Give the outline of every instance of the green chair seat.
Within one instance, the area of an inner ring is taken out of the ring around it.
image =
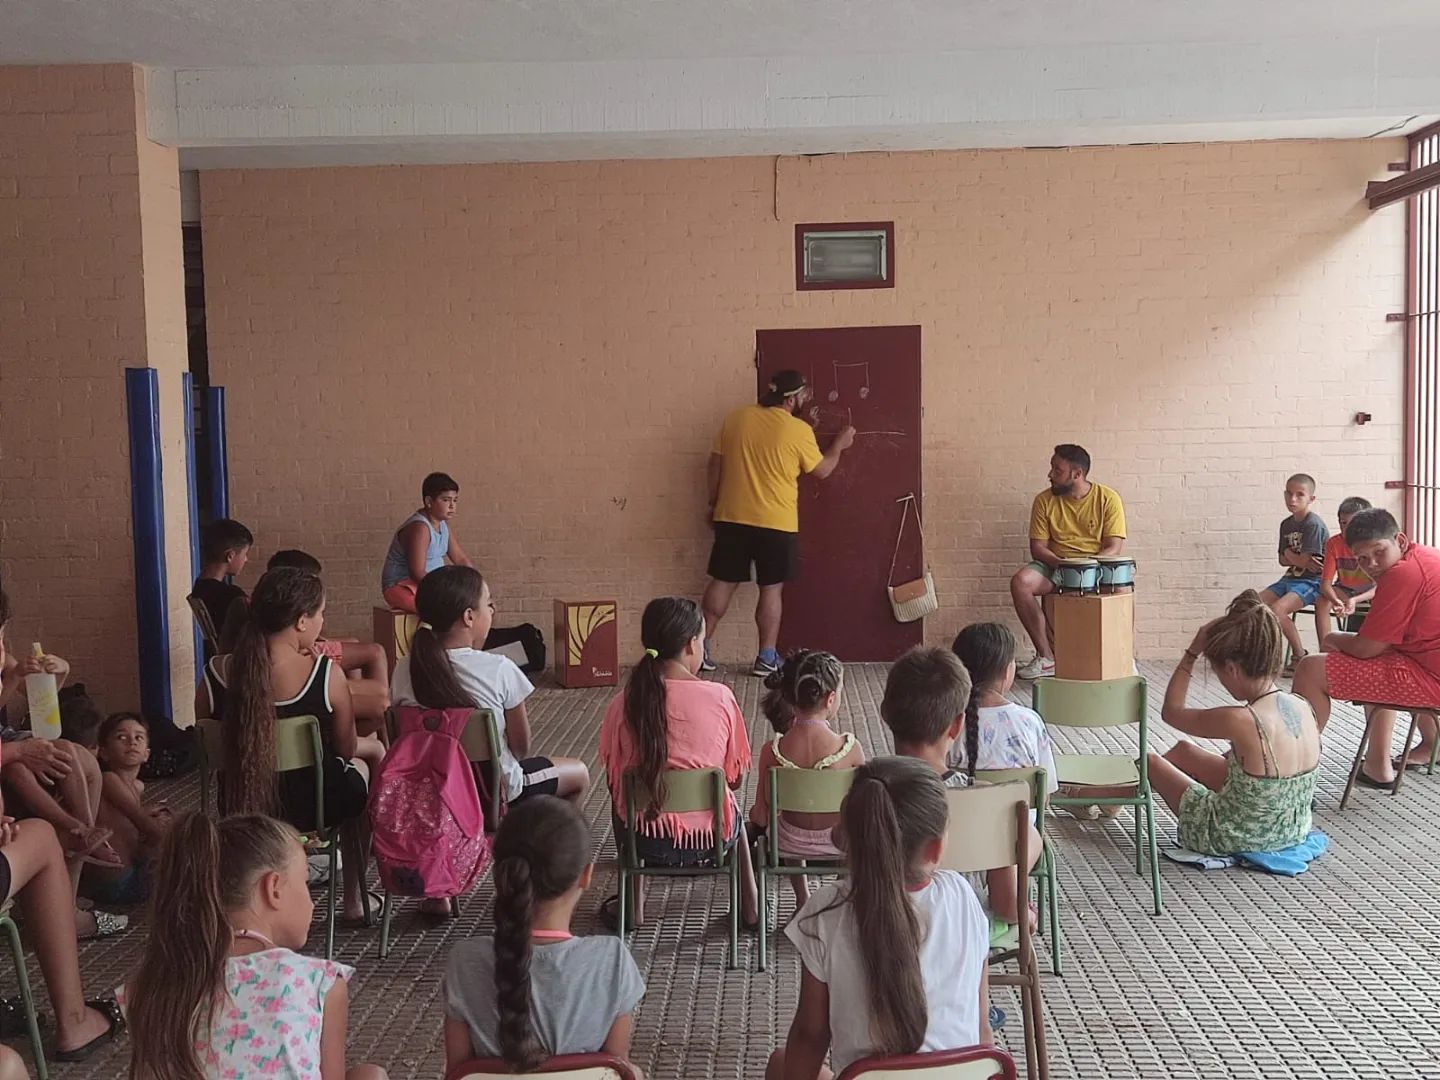
[[[1137,764],[1133,759],[1117,756],[1096,756],[1065,754],[1054,754],[1058,778],[1060,785],[1105,787],[1116,786],[1139,786],[1141,778]],[[1051,800],[1057,803],[1066,803],[1066,797],[1056,796]]]

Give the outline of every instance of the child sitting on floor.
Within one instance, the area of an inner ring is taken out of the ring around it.
[[[300,837],[291,826],[261,815],[235,816],[213,823],[202,811],[177,821],[164,845],[158,867],[151,930],[138,973],[116,993],[127,1014],[131,1037],[132,1076],[275,1077],[285,1080],[384,1080],[386,1072],[372,1064],[345,1069],[349,966],[300,954],[311,928],[314,906],[307,884],[307,863]]]
[[[430,573],[448,564],[469,567],[473,565],[451,532],[449,524],[457,510],[459,484],[445,473],[435,472],[426,476],[422,483],[422,506],[408,517],[393,535],[382,567],[381,582],[383,599],[393,609],[414,613],[417,609],[417,592],[419,584]]]
[[[951,749],[966,722],[972,699],[972,678],[954,652],[937,647],[916,646],[895,662],[888,675],[881,707],[881,718],[891,730],[897,754],[923,760],[938,774],[946,787],[965,787],[971,783],[973,774],[949,764]],[[985,875],[984,885],[991,914],[1000,922],[1015,923],[1026,906],[1013,870],[1001,869]],[[1029,840],[1029,865],[1033,866],[1043,851],[1039,834],[1032,825]],[[1028,913],[1033,925],[1037,918],[1032,907]]]
[[[742,815],[734,791],[740,787],[752,761],[744,717],[730,687],[697,678],[704,654],[704,621],[699,606],[688,598],[664,597],[651,600],[642,613],[640,632],[644,652],[631,673],[623,691],[611,699],[600,728],[600,758],[605,767],[611,795],[613,826],[617,845],[627,844],[625,778],[630,770],[658,804],[667,796],[662,774],[666,770],[719,768],[729,788],[723,809],[724,843],[740,861],[742,921],[749,927],[757,923],[758,897],[749,845],[743,841]],[[634,837],[637,856],[648,865],[682,867],[712,863],[715,849],[714,818],[710,809],[693,811],[637,812]],[[636,879],[633,919],[637,925],[644,920],[644,878]],[[618,921],[618,894],[601,904],[601,919],[613,927]]]
[[[1340,617],[1342,628],[1347,618],[1354,615],[1358,605],[1370,601],[1374,596],[1376,585],[1374,580],[1359,564],[1359,560],[1346,541],[1343,533],[1355,514],[1371,508],[1370,501],[1353,495],[1343,500],[1338,508],[1337,517],[1340,531],[1326,540],[1320,582],[1320,594],[1314,605],[1318,643],[1323,643],[1330,632],[1332,615]]]
[[[949,822],[944,788],[933,769],[911,758],[881,757],[861,765],[841,810],[841,827],[851,872],[849,878],[820,888],[785,932],[800,953],[803,966],[799,1000],[785,1046],[771,1055],[766,1080],[829,1080],[826,1055],[837,1073],[861,1057],[949,1050],[990,1043],[988,976],[989,931],[986,917],[964,875],[938,867]]]
[[[206,658],[207,662],[217,652],[229,652],[244,616],[244,608],[247,598],[244,590],[227,579],[239,574],[247,564],[254,539],[250,530],[238,521],[222,517],[202,528],[201,547],[202,569],[192,588],[191,595],[200,601],[209,615],[214,633],[215,651],[207,639]]]
[[[854,734],[839,734],[829,726],[838,713],[843,683],[843,666],[831,653],[801,649],[788,655],[780,668],[765,678],[766,693],[761,707],[777,734],[763,745],[759,759],[755,801],[748,816],[753,827],[761,832],[769,828],[769,769],[776,767],[787,769],[851,769],[862,763],[865,757]],[[842,857],[830,836],[839,815],[782,812],[778,818],[779,835],[770,839],[788,862],[802,859],[835,860]],[[808,877],[798,875],[790,877],[798,908],[809,898]]]
[[[529,1073],[553,1055],[604,1052],[624,1059],[630,1048],[633,1013],[646,987],[624,940],[614,936],[575,937],[570,930],[576,906],[592,881],[591,836],[575,807],[554,797],[537,797],[516,808],[502,823],[494,843],[494,935],[464,940],[450,951],[443,980],[444,1032],[447,1071],[474,1057],[500,1057],[510,1071]]]
[[[1246,590],[1231,603],[1225,615],[1201,627],[1180,660],[1167,687],[1161,714],[1165,722],[1183,734],[1230,743],[1230,750],[1223,756],[1181,739],[1166,754],[1149,754],[1148,773],[1151,785],[1177,816],[1179,846],[1210,855],[1276,851],[1298,844],[1309,836],[1321,742],[1313,711],[1304,698],[1277,687],[1285,645],[1281,621],[1253,590]],[[1189,708],[1185,703],[1195,663],[1202,654],[1226,691],[1244,705],[1203,709]]]
[[[525,702],[535,688],[514,662],[504,656],[480,650],[493,620],[494,606],[482,574],[468,566],[444,566],[425,576],[414,598],[422,621],[416,630],[409,654],[397,662],[392,685],[392,698],[397,705],[415,705],[438,709],[465,707],[492,711],[501,741],[498,779],[493,762],[480,763],[486,784],[501,782],[504,798],[512,805],[527,797],[544,794],[578,801],[588,789],[589,775],[585,764],[577,759],[531,756],[529,722]]]
[[[358,729],[363,735],[377,734],[383,726],[385,710],[390,707],[388,660],[382,647],[378,643],[317,638],[311,647],[314,655],[327,657],[339,666],[348,679]],[[314,556],[297,549],[282,549],[271,556],[267,563],[267,571],[286,566],[321,577],[322,565]]]
[[[120,712],[105,719],[98,730],[98,755],[102,765],[102,800],[97,824],[111,831],[110,843],[122,861],[122,867],[87,866],[82,887],[93,901],[104,905],[132,906],[143,902],[149,895],[151,865],[171,822],[170,812],[165,805],[147,806],[143,803],[144,784],[138,774],[150,755],[148,727],[138,713]]]

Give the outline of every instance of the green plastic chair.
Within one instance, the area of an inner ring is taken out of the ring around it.
[[[1030,788],[1030,805],[1036,810],[1035,827],[1042,840],[1042,854],[1030,874],[1037,887],[1040,932],[1045,936],[1047,920],[1052,973],[1061,976],[1061,936],[1059,924],[1058,885],[1058,863],[1054,845],[1045,832],[1046,812],[1048,805],[1048,773],[1039,766],[1023,768],[976,770],[976,779],[990,783],[1025,782]]]
[[[758,837],[756,847],[756,868],[759,899],[759,948],[758,969],[764,971],[768,963],[770,888],[773,878],[783,876],[815,876],[847,874],[849,869],[836,860],[810,861],[796,858],[785,864],[786,854],[778,849],[780,812],[828,814],[837,813],[853,782],[855,769],[797,769],[777,766],[770,768],[764,781],[769,785],[769,830],[767,835]]]
[[[1148,712],[1146,679],[1139,675],[1100,681],[1083,681],[1046,678],[1034,682],[1032,705],[1048,726],[1099,729],[1138,724],[1138,758],[1120,754],[1055,754],[1057,780],[1062,787],[1134,787],[1134,795],[1099,798],[1093,796],[1051,797],[1050,804],[1059,807],[1116,806],[1133,808],[1135,820],[1136,873],[1143,875],[1144,854],[1148,847],[1154,914],[1161,913],[1161,893],[1153,794],[1148,775]]]
[[[277,719],[275,735],[276,773],[310,770],[314,774],[315,799],[314,834],[306,837],[307,850],[318,850],[327,856],[329,870],[326,903],[326,959],[333,959],[336,916],[336,892],[339,875],[337,860],[340,845],[339,826],[327,827],[324,816],[324,751],[318,718],[311,716]],[[209,813],[209,794],[214,774],[225,772],[226,754],[221,722],[214,719],[197,720],[201,778],[201,811]],[[369,893],[362,889],[362,906],[365,922],[369,922]]]
[[[0,905],[0,924],[7,936],[15,967],[16,975],[27,1023],[27,1032],[33,1055],[37,1080],[48,1080],[48,1069],[45,1057],[36,1008],[28,977],[23,949],[18,929],[11,916],[13,901],[12,897]]]
[[[713,814],[714,849],[710,865],[687,867],[653,867],[644,865],[638,854],[636,842],[636,826],[640,813],[652,805],[653,799],[631,769],[624,776],[625,830],[617,845],[619,885],[617,934],[624,940],[628,939],[631,892],[635,879],[646,877],[676,877],[721,876],[728,878],[729,894],[729,940],[727,968],[737,968],[740,913],[740,874],[737,848],[743,837],[727,851],[725,840],[724,813],[728,796],[723,772],[717,768],[687,770],[666,770],[664,776],[667,792],[664,804],[655,808],[659,813],[709,811]]]
[[[496,715],[492,710],[478,709],[471,714],[462,732],[460,741],[469,761],[474,763],[498,759],[497,747],[501,746]],[[385,960],[390,950],[391,926],[395,899],[387,887],[382,908],[379,958]],[[502,778],[497,767],[494,771],[495,782],[491,784],[489,805],[486,809],[486,823],[493,827],[499,822],[503,803]],[[387,708],[385,718],[392,745],[396,736],[393,710]],[[459,916],[459,897],[451,897],[450,904],[452,915]]]

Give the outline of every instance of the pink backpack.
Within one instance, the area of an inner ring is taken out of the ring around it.
[[[459,741],[473,710],[468,708],[428,709],[417,706],[395,707],[396,738],[384,758],[370,787],[369,810],[375,856],[383,885],[395,894],[436,898],[459,896],[469,890],[489,862],[491,849],[478,779]]]

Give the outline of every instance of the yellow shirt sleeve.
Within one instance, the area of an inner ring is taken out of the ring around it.
[[[1029,539],[1035,541],[1047,541],[1051,539],[1051,532],[1045,511],[1044,499],[1046,493],[1041,493],[1033,499],[1029,530]]]
[[[814,470],[823,460],[813,429],[801,420],[800,427],[804,430],[797,430],[796,447],[801,472],[808,474]]]
[[[1126,523],[1122,501],[1117,493],[1112,491],[1106,499],[1102,508],[1102,537],[1126,537]]]

